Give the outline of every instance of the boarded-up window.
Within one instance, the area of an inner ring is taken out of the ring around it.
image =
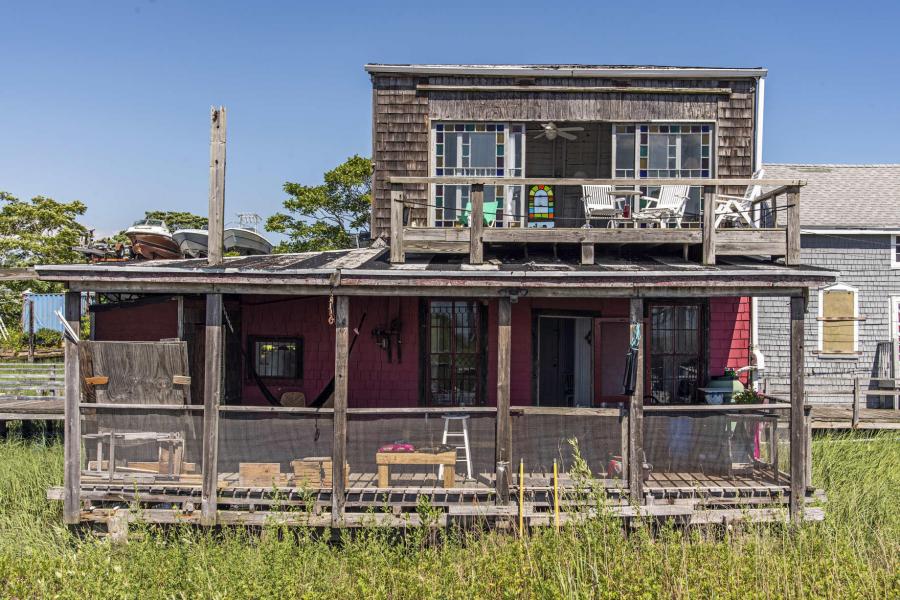
[[[837,287],[824,290],[821,295],[821,352],[828,354],[848,354],[856,351],[856,329],[857,325],[856,302],[856,291],[845,287]]]

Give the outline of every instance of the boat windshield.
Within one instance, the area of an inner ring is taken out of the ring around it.
[[[155,219],[141,219],[133,223],[134,226],[144,225],[145,226],[150,226],[165,227],[165,223],[161,220]]]

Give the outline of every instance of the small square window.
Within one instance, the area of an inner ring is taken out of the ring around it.
[[[250,339],[250,366],[258,377],[277,379],[302,379],[302,340],[298,338],[265,338],[258,337]]]

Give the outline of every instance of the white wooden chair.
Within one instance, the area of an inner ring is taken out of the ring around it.
[[[646,201],[647,205],[643,209],[636,211],[633,217],[636,222],[657,222],[661,228],[666,228],[669,222],[674,222],[676,227],[681,228],[688,198],[689,186],[685,185],[662,185],[660,190],[658,198],[642,196],[641,200]]]
[[[731,223],[736,226],[746,225],[753,228],[760,228],[752,217],[753,201],[761,195],[762,185],[749,185],[742,197],[719,194],[716,199],[717,203],[716,209],[715,226],[719,227],[723,222]],[[759,169],[752,175],[752,179],[762,179],[765,174],[764,169]]]
[[[612,189],[612,185],[582,185],[585,216],[585,227],[590,227],[590,220],[594,218],[605,218],[609,219],[619,216],[621,209],[617,204]]]

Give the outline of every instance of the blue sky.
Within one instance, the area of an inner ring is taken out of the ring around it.
[[[284,181],[319,183],[322,172],[355,153],[370,154],[370,83],[362,68],[366,62],[651,64],[768,67],[764,160],[784,162],[900,162],[900,44],[896,31],[900,10],[895,2],[614,2],[399,2],[177,2],[173,0],[61,3],[1,1],[0,12],[0,189],[24,198],[40,194],[63,200],[81,199],[90,206],[85,222],[102,234],[118,230],[151,209],[206,211],[208,176],[208,112],[211,104],[226,104],[229,114],[226,211],[255,211],[266,217],[280,208]]]

